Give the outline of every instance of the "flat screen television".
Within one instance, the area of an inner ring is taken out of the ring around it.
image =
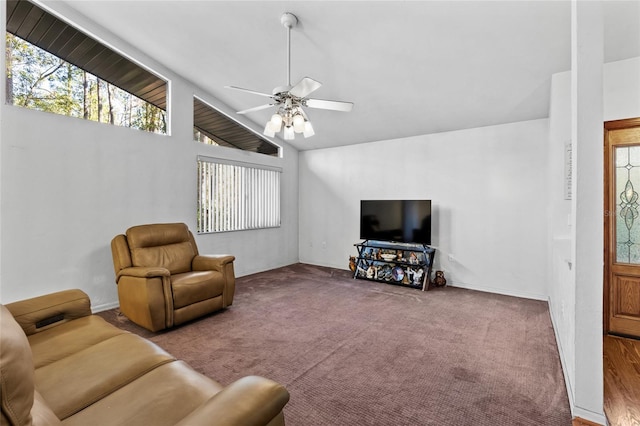
[[[409,243],[431,244],[431,200],[361,200],[360,219],[360,238],[364,240],[374,240]]]

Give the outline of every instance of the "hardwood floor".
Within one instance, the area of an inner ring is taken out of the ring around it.
[[[574,418],[572,422],[572,426],[601,426],[603,425],[579,418]]]
[[[640,426],[640,340],[629,339],[611,336],[605,336],[603,345],[604,387],[604,411],[610,426]]]

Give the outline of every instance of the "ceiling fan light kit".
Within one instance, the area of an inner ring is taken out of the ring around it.
[[[348,102],[314,99],[306,97],[323,85],[319,82],[306,76],[292,87],[290,83],[290,58],[291,54],[290,43],[290,30],[297,25],[298,20],[296,16],[287,12],[282,15],[280,20],[282,25],[287,29],[287,85],[277,87],[269,94],[233,86],[224,87],[271,98],[274,102],[236,112],[240,115],[276,106],[276,111],[266,123],[263,134],[269,137],[273,137],[282,130],[283,140],[294,140],[296,133],[301,134],[306,138],[315,135],[313,127],[302,107],[348,112],[353,108],[353,103]]]

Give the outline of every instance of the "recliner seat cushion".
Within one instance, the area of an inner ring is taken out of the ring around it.
[[[173,293],[174,305],[174,309],[178,309],[192,304],[222,295],[225,284],[222,273],[215,271],[195,271],[170,276]]]

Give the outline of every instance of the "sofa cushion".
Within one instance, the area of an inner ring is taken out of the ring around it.
[[[153,343],[133,334],[126,333],[115,336],[37,369],[35,373],[35,385],[56,415],[63,420],[140,377],[159,366],[176,359]]]
[[[174,309],[178,309],[189,305],[195,303],[222,295],[225,284],[222,273],[215,271],[195,271],[170,276],[173,293],[174,305]]]
[[[195,371],[185,363],[181,361],[175,361],[158,367],[85,409],[64,420],[63,424],[71,426],[84,426],[95,423],[95,419],[100,419],[100,426],[119,425],[152,425],[157,426],[174,425],[222,389],[221,385]],[[145,404],[141,404],[138,395],[144,395]],[[212,425],[215,419],[211,419]]]
[[[36,369],[56,361],[87,348],[92,346],[97,343],[118,335],[128,333],[125,331],[117,328],[106,322],[103,318],[93,315],[71,321],[32,335],[28,337],[33,354],[34,365]]]
[[[10,424],[20,425],[25,424],[31,424],[31,411],[34,400],[34,373],[30,346],[23,330],[4,305],[0,305],[0,386],[2,421],[8,420]]]
[[[34,403],[31,412],[32,416],[33,426],[52,426],[61,425],[62,423],[48,405],[40,393],[36,391],[34,395]]]

